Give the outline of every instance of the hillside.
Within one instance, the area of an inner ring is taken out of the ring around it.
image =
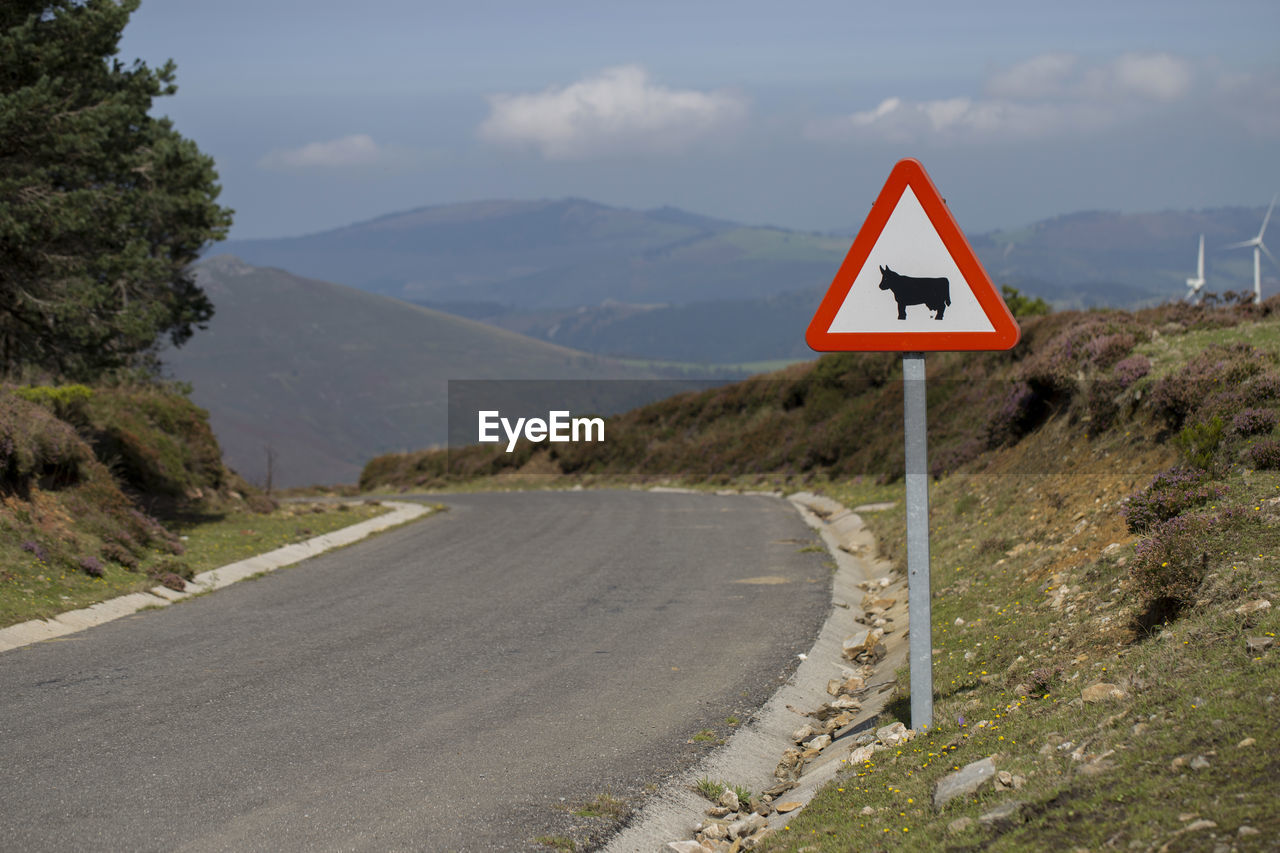
[[[1110,849],[1270,851],[1280,836],[1280,812],[1273,794],[1280,734],[1273,707],[1280,690],[1280,611],[1280,429],[1280,299],[1259,306],[1207,309],[1173,305],[1139,312],[1068,312],[1025,320],[1023,341],[1010,353],[929,355],[930,542],[933,596],[934,727],[895,748],[867,746],[854,757],[860,731],[836,730],[829,749],[849,757],[846,769],[762,847],[770,851]],[[500,485],[693,483],[816,488],[851,506],[889,499],[894,508],[862,511],[884,555],[903,573],[901,378],[896,355],[833,355],[777,375],[657,403],[608,420],[605,445],[519,447],[516,453],[409,454],[372,460],[361,479],[364,486]],[[996,771],[954,800],[935,800],[941,782],[963,768],[989,758]],[[909,678],[902,670],[883,724],[910,720]],[[856,611],[870,628],[886,610],[875,583]]]
[[[486,300],[521,309],[597,305],[607,300],[629,303],[675,303],[761,296],[823,284],[848,248],[841,239],[768,228],[753,228],[667,208],[644,212],[614,208],[580,199],[534,201],[492,201],[431,207],[395,214],[314,235],[278,239],[231,241],[223,248],[252,264],[281,267],[299,275],[325,278],[361,289],[406,299],[441,303]]]
[[[204,412],[181,395],[154,385],[0,387],[0,625],[46,616],[122,593],[178,582],[168,574],[190,577],[181,540],[159,520],[256,509],[266,511],[275,506],[225,468]]]
[[[225,249],[248,261],[394,296],[548,341],[604,355],[718,364],[808,356],[802,332],[851,242],[853,230],[836,236],[747,226],[667,208],[650,211],[625,210],[578,199],[532,202],[494,201],[421,208],[317,234],[284,239],[233,241]],[[1220,293],[1252,287],[1249,253],[1222,248],[1257,233],[1263,209],[1224,209],[1131,214],[1086,212],[1054,217],[1019,229],[968,235],[993,280],[1046,299],[1060,309],[1105,306],[1131,308],[1181,298],[1194,271],[1198,236],[1205,233],[1208,291]],[[1275,293],[1276,268],[1265,267],[1264,295]]]
[[[192,385],[192,400],[206,409],[228,464],[253,482],[264,483],[268,448],[273,455],[273,483],[278,486],[354,481],[364,460],[377,453],[444,442],[446,431],[446,386],[450,379],[570,379],[637,378],[651,375],[644,371],[428,309],[330,283],[297,277],[281,270],[252,267],[228,255],[204,260],[197,268],[198,280],[215,305],[216,314],[209,327],[181,348],[161,354],[172,375]]]
[[[543,340],[607,356],[656,359],[711,365],[739,363],[769,359],[811,359],[815,356],[804,341],[804,332],[824,294],[826,286],[753,299],[731,299],[681,304],[634,305],[613,303],[570,310],[512,311],[490,303],[468,307],[471,315],[484,322]],[[441,310],[456,310],[453,304],[441,304]]]
[[[975,235],[971,241],[992,278],[1045,298],[1060,308],[1079,308],[1095,306],[1132,307],[1180,298],[1186,294],[1185,279],[1194,275],[1199,235],[1205,235],[1207,291],[1219,293],[1252,289],[1252,256],[1248,251],[1224,249],[1227,245],[1256,236],[1266,208],[1224,208],[1198,211],[1170,211],[1128,214],[1100,211],[1073,213],[1037,222],[1023,228]],[[1263,268],[1264,298],[1275,294],[1278,269],[1273,265]]]

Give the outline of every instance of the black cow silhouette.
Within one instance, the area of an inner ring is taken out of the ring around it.
[[[906,306],[924,304],[936,314],[935,319],[942,321],[945,307],[951,305],[949,294],[949,281],[946,277],[922,278],[902,275],[893,271],[886,266],[880,266],[882,278],[878,289],[892,291],[898,307],[898,320],[906,320]]]

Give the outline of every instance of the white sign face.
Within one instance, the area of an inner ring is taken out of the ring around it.
[[[828,329],[832,333],[957,332],[995,332],[994,327],[911,187],[907,186]]]

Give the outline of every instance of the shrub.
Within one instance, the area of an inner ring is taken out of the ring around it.
[[[1029,674],[1027,682],[1034,694],[1042,694],[1048,691],[1055,681],[1059,679],[1063,672],[1061,665],[1052,665],[1038,668],[1034,670]]]
[[[40,479],[55,488],[76,484],[83,479],[90,456],[89,450],[70,425],[59,420],[41,406],[29,402],[11,393],[0,391],[0,485],[23,492]]]
[[[1225,487],[1206,482],[1208,478],[1207,471],[1175,467],[1158,474],[1148,486],[1128,498],[1123,511],[1128,530],[1133,533],[1143,532],[1178,516],[1186,510],[1226,494]]]
[[[997,536],[992,536],[983,539],[978,546],[977,553],[981,556],[992,556],[1003,553],[1013,547],[1013,541],[1007,537]]]
[[[1259,469],[1267,469],[1271,470],[1280,469],[1280,440],[1272,439],[1264,439],[1249,446],[1246,452],[1246,456],[1250,464]]]
[[[269,514],[273,512],[279,507],[275,500],[264,495],[257,494],[251,495],[245,498],[246,507],[253,512],[260,514]]]
[[[187,564],[182,561],[169,558],[159,562],[147,568],[147,575],[162,582],[165,575],[171,574],[183,579],[191,579],[194,575],[194,570]]]
[[[131,507],[126,514],[131,523],[132,535],[143,542],[154,546],[176,555],[184,553],[185,549],[178,537],[162,526],[156,519]],[[117,533],[112,537],[123,542],[129,541],[124,538],[129,533]]]
[[[34,541],[28,540],[21,543],[21,549],[32,554],[37,561],[43,562],[47,563],[49,558],[46,550],[38,543]]]
[[[1121,388],[1125,388],[1149,373],[1151,366],[1150,361],[1144,356],[1140,354],[1134,354],[1116,363],[1113,369],[1113,376],[1120,384]]]
[[[170,589],[180,592],[185,591],[186,583],[183,578],[176,574],[171,572],[163,572],[156,576],[156,580],[162,585]]]
[[[1207,572],[1208,556],[1204,546],[1205,533],[1210,529],[1212,519],[1202,516],[1180,516],[1160,523],[1153,529],[1150,537],[1138,543],[1131,566],[1131,574],[1141,594],[1151,601],[1166,599],[1183,604],[1191,602]]]
[[[1232,421],[1232,426],[1235,431],[1244,435],[1254,435],[1270,432],[1275,426],[1278,419],[1275,411],[1267,408],[1246,408],[1235,415]]]
[[[1195,468],[1205,469],[1209,468],[1222,441],[1225,425],[1221,417],[1216,414],[1206,421],[1182,429],[1174,439],[1174,443],[1182,452],[1185,460]]]
[[[1034,427],[1038,412],[1044,408],[1043,402],[1027,381],[1019,381],[1012,384],[1005,393],[999,405],[987,426],[987,445],[993,448],[1003,444],[1015,442]]]
[[[101,555],[103,559],[131,569],[137,568],[139,562],[137,557],[127,548],[117,542],[108,542],[101,548]]]
[[[1090,386],[1086,404],[1089,417],[1087,433],[1091,437],[1099,435],[1112,426],[1120,411],[1116,398],[1123,387],[1120,382],[1114,379],[1099,379]]]
[[[1173,427],[1178,427],[1212,398],[1216,407],[1227,413],[1240,402],[1240,386],[1263,369],[1260,354],[1248,344],[1239,343],[1231,345],[1213,345],[1187,362],[1179,371],[1156,382],[1147,400],[1152,412]]]
[[[1100,368],[1106,368],[1115,364],[1126,356],[1132,349],[1136,342],[1135,336],[1126,332],[1119,332],[1110,334],[1104,334],[1087,340],[1084,346],[1084,350],[1090,362]]]
[[[1052,311],[1051,306],[1044,299],[1021,294],[1019,290],[1009,285],[1001,285],[1001,292],[1004,300],[1011,313],[1018,318],[1047,315]]]
[[[121,387],[98,391],[91,399],[88,412],[95,453],[124,485],[151,501],[185,502],[201,494],[206,488],[216,491],[223,486],[225,474],[218,444],[208,424],[207,413],[182,396],[157,387]]]
[[[99,578],[104,576],[104,568],[102,564],[96,557],[90,556],[86,556],[79,559],[79,567],[87,574],[92,577]]]
[[[1248,405],[1258,405],[1274,399],[1280,398],[1280,377],[1272,373],[1265,373],[1257,376],[1240,388],[1240,394],[1242,401]]]
[[[976,438],[972,438],[961,441],[954,445],[943,447],[935,453],[930,453],[930,475],[936,479],[956,470],[962,465],[980,456],[983,451],[987,449],[987,441]]]
[[[60,419],[79,426],[87,422],[87,404],[93,393],[89,387],[79,384],[59,386],[27,386],[13,389],[13,393],[28,401],[42,406],[50,410]]]

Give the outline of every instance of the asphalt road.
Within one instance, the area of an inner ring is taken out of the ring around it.
[[[182,603],[0,655],[0,848],[8,850],[531,850],[537,836],[606,835],[610,820],[573,814],[602,791],[638,805],[646,788],[687,767],[714,744],[693,737],[705,728],[727,736],[727,716],[743,717],[764,702],[812,642],[829,607],[827,554],[802,547],[817,540],[789,504],[773,498],[591,491],[440,496],[449,511],[282,571]]]

